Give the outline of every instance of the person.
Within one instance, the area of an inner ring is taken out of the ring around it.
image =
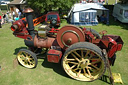
[[[9,14],[9,19],[12,19],[12,15],[10,11]]]
[[[100,17],[100,21],[104,23],[108,22],[107,21],[106,15],[104,14],[103,13]]]
[[[16,14],[15,21],[19,20],[18,14],[17,16]]]
[[[19,19],[21,19],[21,12],[19,10],[18,15]]]
[[[13,13],[13,21],[15,17],[15,12],[13,11],[12,15]]]
[[[100,0],[101,3],[105,3],[105,0]]]
[[[15,11],[16,11],[16,14],[18,14],[19,10],[17,7]]]
[[[4,14],[2,12],[1,21],[1,25],[5,23],[4,22],[3,16]]]
[[[6,17],[5,17],[7,24],[9,19],[8,17],[8,13],[6,13]]]
[[[3,25],[6,21],[6,14],[4,13],[2,14],[3,18]]]
[[[94,3],[98,3],[98,0],[93,0]]]
[[[2,28],[1,24],[2,18],[0,14],[0,16],[0,28]]]

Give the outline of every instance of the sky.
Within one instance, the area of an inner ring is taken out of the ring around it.
[[[11,1],[9,0],[0,0],[1,1]]]

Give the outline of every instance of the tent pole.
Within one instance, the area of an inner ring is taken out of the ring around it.
[[[106,0],[106,4],[108,5],[108,0]]]
[[[115,0],[115,4],[117,4],[117,0]]]
[[[109,25],[109,10],[107,10],[107,20],[106,24]]]

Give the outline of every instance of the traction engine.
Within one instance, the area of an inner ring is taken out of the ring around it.
[[[33,10],[29,8],[28,8],[23,11],[24,12],[26,17],[26,21],[25,21],[21,19],[17,21],[12,24],[11,29],[16,37],[23,38],[25,44],[29,49],[20,49],[17,55],[18,62],[22,65],[27,68],[35,68],[37,65],[37,55],[44,53],[47,53],[47,58],[48,62],[59,63],[60,61],[64,70],[68,75],[74,79],[82,81],[93,81],[101,77],[102,77],[105,72],[106,68],[106,61],[105,54],[103,51],[105,48],[109,61],[110,65],[114,65],[114,62],[116,58],[116,52],[121,50],[123,45],[123,42],[120,36],[110,35],[105,35],[103,34],[107,31],[103,31],[99,34],[102,34],[102,37],[93,29],[78,27],[72,25],[68,25],[64,26],[60,29],[53,28],[55,27],[53,26],[43,25],[39,27],[38,31],[34,30],[32,15]],[[28,23],[28,27],[26,27],[26,23]],[[53,24],[55,23],[55,19],[52,24]]]

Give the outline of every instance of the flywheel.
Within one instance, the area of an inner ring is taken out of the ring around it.
[[[67,25],[63,27],[62,27],[57,34],[57,41],[60,47],[64,49],[68,48],[69,46],[75,43],[80,42],[84,42],[85,40],[85,36],[83,31],[78,27],[71,25]]]

